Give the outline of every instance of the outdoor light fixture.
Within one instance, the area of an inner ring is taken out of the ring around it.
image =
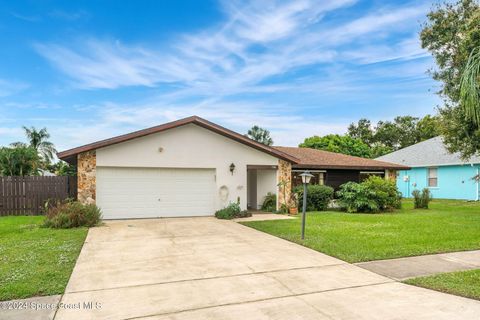
[[[305,228],[306,216],[307,190],[307,186],[313,176],[308,170],[307,170],[300,174],[304,188],[303,197],[303,202],[302,219],[302,223],[301,238],[303,241],[305,234]]]
[[[229,168],[232,175],[233,175],[233,173],[235,169],[235,164],[233,163],[232,162]]]
[[[307,170],[300,174],[302,181],[303,184],[309,184],[311,179],[314,176]]]

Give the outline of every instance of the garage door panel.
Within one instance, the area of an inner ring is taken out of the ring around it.
[[[123,168],[97,167],[97,203],[101,208],[106,219],[189,216],[212,215],[214,211],[215,169],[180,169],[158,168]]]

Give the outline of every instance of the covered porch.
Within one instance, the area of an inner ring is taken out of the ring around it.
[[[247,210],[260,210],[267,194],[270,193],[277,195],[278,191],[277,182],[277,172],[278,166],[266,165],[247,165]]]

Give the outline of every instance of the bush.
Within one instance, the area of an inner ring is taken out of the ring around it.
[[[46,212],[44,225],[47,227],[57,228],[93,227],[92,226],[98,225],[101,219],[101,211],[95,204],[89,204],[85,205],[75,201],[68,200],[64,201],[59,201],[52,203],[46,203]]]
[[[250,217],[252,214],[245,210],[243,212],[240,208],[240,205],[237,203],[230,203],[228,206],[215,212],[215,216],[219,219],[225,219],[229,220],[235,218],[239,218]]]
[[[334,193],[334,189],[331,187],[323,185],[307,185],[307,211],[322,211],[327,209],[329,203],[333,198]],[[294,188],[294,192],[297,196],[299,209],[302,209],[299,207],[303,206],[303,186],[298,186]]]
[[[349,182],[342,185],[337,193],[339,200],[340,207],[341,207],[348,212],[355,213],[360,212],[373,213],[389,211],[401,207],[401,195],[396,186],[395,181],[387,180],[377,176],[372,176],[361,183]]]
[[[421,192],[419,190],[415,190],[411,193],[414,199],[414,208],[417,209],[428,209],[429,207],[429,203],[432,198],[430,190],[428,188],[424,188]]]
[[[276,200],[277,202],[276,194],[269,192],[265,197],[263,202],[261,208],[262,211],[275,212],[276,210]]]

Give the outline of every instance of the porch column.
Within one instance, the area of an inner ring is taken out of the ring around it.
[[[396,170],[391,170],[387,169],[386,171],[385,169],[385,177],[387,180],[391,180],[395,182],[396,182],[397,173]]]
[[[283,204],[289,205],[290,201],[292,185],[291,173],[292,169],[291,163],[283,160],[279,160],[278,164],[277,181],[277,210],[279,210]]]

